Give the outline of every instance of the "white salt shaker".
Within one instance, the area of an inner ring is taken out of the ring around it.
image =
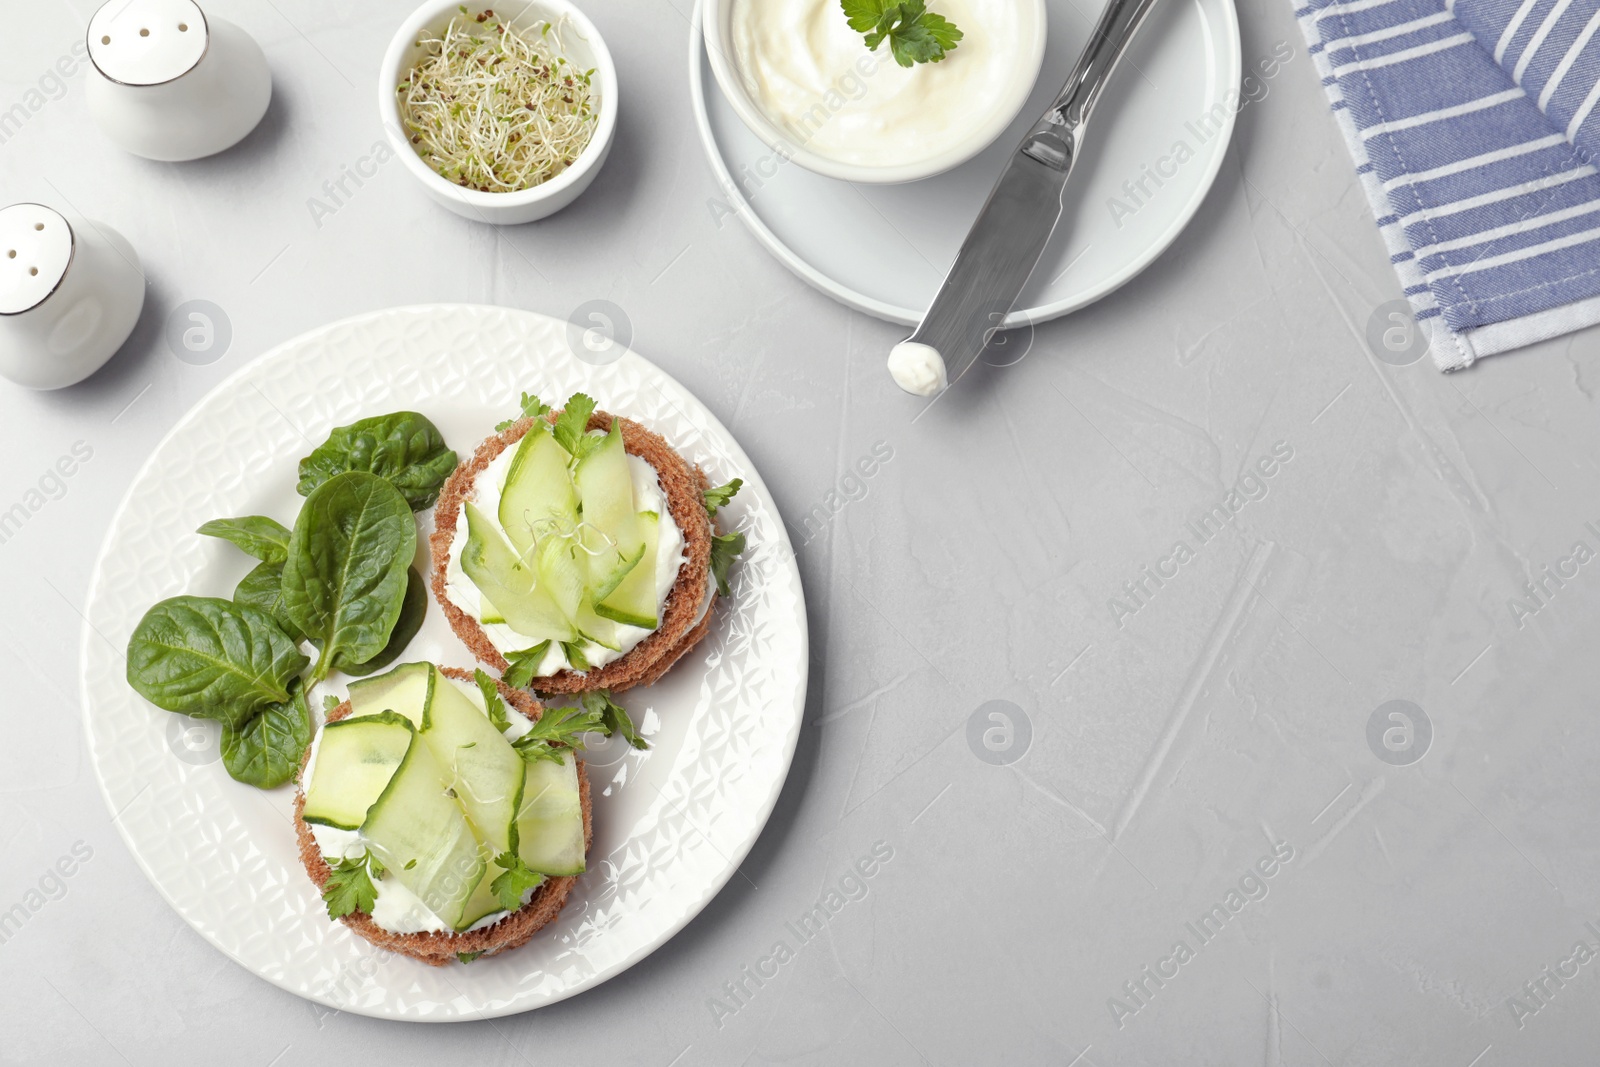
[[[39,204],[21,203],[0,209],[0,375],[31,389],[56,389],[81,381],[109,360],[133,330],[143,306],[145,287],[136,252],[119,233],[101,224],[69,220],[59,212]]]
[[[224,19],[207,17],[193,0],[108,0],[92,17],[87,34],[88,51],[95,69],[87,85],[87,105],[96,124],[113,143],[133,154],[161,161],[191,160],[220,152],[244,138],[263,117],[271,97],[271,76],[262,50],[246,32]]]

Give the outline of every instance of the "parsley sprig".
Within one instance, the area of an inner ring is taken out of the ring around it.
[[[504,683],[514,688],[524,688],[530,685],[551,643],[548,639],[528,649],[505,653],[509,666],[502,676]]]
[[[515,418],[505,420],[496,425],[496,432],[502,432],[523,417],[539,418],[549,413],[551,409],[548,405],[543,404],[536,395],[522,392],[520,404],[521,410],[520,415]]]
[[[371,879],[382,875],[383,867],[376,858],[365,852],[362,856],[341,859],[334,865],[323,887],[322,896],[330,919],[336,919],[357,912],[370,914],[376,902],[377,891]]]
[[[885,39],[889,42],[892,55],[899,65],[909,68],[919,62],[940,62],[963,37],[962,31],[942,16],[927,11],[924,0],[841,0],[841,6],[852,28],[865,35],[865,45],[874,52]]]
[[[649,744],[638,732],[625,708],[612,700],[609,691],[602,689],[580,694],[576,705],[548,706],[530,731],[512,742],[513,747],[529,763],[544,760],[559,762],[564,759],[563,749],[584,750],[582,734],[599,733],[608,736],[619,735],[634,748],[647,749]]]
[[[546,418],[554,409],[532,394],[524,392],[521,396],[520,413],[516,418],[504,420],[495,427],[501,433],[522,418],[533,418],[537,423],[530,432],[542,429],[548,430],[562,447],[575,459],[580,459],[600,445],[602,438],[592,438],[587,435],[587,424],[598,403],[582,392],[573,394],[552,425]]]
[[[581,459],[601,443],[603,438],[587,436],[587,424],[597,405],[594,399],[582,393],[575,393],[568,400],[552,429],[553,436],[564,449],[576,459]]]
[[[601,689],[580,694],[579,700],[588,711],[599,713],[607,735],[619,735],[635,749],[649,749],[649,744],[638,732],[625,708],[613,701],[608,690]]]
[[[491,882],[490,888],[503,908],[515,912],[523,906],[523,897],[526,891],[542,883],[543,876],[532,871],[520,857],[510,851],[495,856],[494,863],[505,871]]]
[[[561,707],[546,707],[532,729],[512,742],[514,748],[530,763],[543,759],[561,762],[564,755],[555,746],[561,746],[581,750],[584,746],[580,735],[589,732],[606,732],[602,716],[589,710],[581,704]]]
[[[510,727],[510,722],[504,701],[493,678],[479,667],[474,672],[474,679],[484,700],[487,715],[497,731],[503,732]]]
[[[585,653],[581,642],[560,642],[568,666],[572,671],[585,672],[592,666]]]
[[[746,538],[742,532],[732,532],[711,538],[710,567],[714,577],[719,595],[728,597],[730,590],[727,575],[732,562],[743,552],[746,546]]]
[[[743,483],[742,479],[734,478],[726,484],[706,490],[703,494],[703,501],[708,515],[714,517],[720,508],[727,506],[742,487]]]

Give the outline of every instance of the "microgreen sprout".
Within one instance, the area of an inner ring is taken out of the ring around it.
[[[544,22],[536,39],[528,39],[487,10],[473,16],[463,7],[440,36],[422,35],[417,42],[423,57],[397,86],[400,116],[416,152],[441,176],[465,188],[488,192],[509,192],[530,188],[553,178],[572,165],[594,135],[597,105],[591,86],[593,70],[580,72],[561,55],[560,27]]]

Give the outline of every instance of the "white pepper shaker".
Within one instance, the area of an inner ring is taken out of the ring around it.
[[[68,218],[44,204],[21,203],[0,209],[0,375],[31,389],[56,389],[82,381],[112,357],[133,330],[144,303],[145,287],[136,252],[120,234],[105,225]]]
[[[218,153],[243,139],[261,120],[271,98],[271,75],[261,48],[244,30],[225,20],[206,16],[193,0],[109,0],[92,16],[86,38],[94,70],[87,85],[87,104],[97,126],[115,144],[133,154],[161,161],[191,160]]]

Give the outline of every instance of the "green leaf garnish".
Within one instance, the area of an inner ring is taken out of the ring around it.
[[[287,559],[290,531],[277,521],[266,516],[245,516],[247,517],[216,519],[203,524],[196,532],[228,541],[248,554],[266,563],[282,563]]]
[[[878,0],[841,0],[841,6],[852,29],[864,34],[874,30],[883,14],[886,5]]]
[[[474,678],[484,700],[486,712],[495,729],[503,733],[511,725],[505,705],[494,679],[480,668],[475,668]]]
[[[495,856],[495,864],[504,869],[504,873],[496,877],[491,883],[490,888],[503,908],[512,911],[520,909],[525,891],[538,886],[543,880],[542,876],[531,871],[519,856],[509,851]]]
[[[609,690],[601,689],[582,693],[578,699],[587,711],[600,713],[606,735],[619,735],[636,749],[649,749],[649,744],[637,731],[626,709],[612,700]]]
[[[458,457],[449,449],[433,422],[419,413],[403,411],[360,420],[348,426],[335,428],[324,443],[300,461],[298,491],[303,497],[336,476],[349,471],[365,471],[389,481],[403,496],[412,511],[420,511],[433,505],[445,481],[455,470]]]
[[[940,62],[963,37],[962,31],[942,16],[927,11],[924,0],[841,0],[841,6],[851,27],[864,35],[864,44],[874,52],[885,39],[889,42],[892,55],[898,64],[908,68],[919,62]]]
[[[466,964],[474,961],[484,955],[484,950],[472,952],[462,952],[456,954],[459,962]]]
[[[376,862],[367,855],[359,857],[342,859],[334,865],[328,878],[324,884],[322,895],[330,919],[337,919],[352,913],[359,912],[370,914],[375,903],[377,892],[368,869],[369,862]]]
[[[726,484],[707,490],[703,493],[703,499],[708,515],[715,516],[720,508],[726,506],[742,487],[742,479],[734,478]]]
[[[549,413],[551,409],[548,405],[543,404],[537,396],[525,392],[521,394],[520,406],[521,412],[517,417],[505,420],[495,425],[496,432],[503,432],[522,418],[533,418],[537,419]]]
[[[406,590],[401,603],[401,612],[389,635],[389,641],[377,655],[364,661],[352,662],[342,656],[336,657],[331,665],[348,675],[360,677],[374,673],[395,660],[405,649],[420,629],[427,611],[428,597],[426,584],[414,565],[408,572]],[[320,651],[320,642],[312,640]]]
[[[287,636],[298,646],[305,638],[289,619],[282,595],[282,585],[283,563],[262,562],[247,574],[236,587],[233,596],[234,604],[254,607],[270,615]]]
[[[562,646],[569,668],[575,671],[582,672],[587,671],[591,665],[581,647],[577,642],[561,642]]]
[[[140,695],[164,710],[214,719],[234,728],[243,728],[264,706],[289,702],[292,683],[309,662],[271,616],[255,608],[213,598],[178,596],[159,602],[143,616],[129,640],[126,654],[128,682]]]
[[[335,664],[369,661],[384,652],[405,606],[417,533],[411,508],[399,490],[386,479],[364,471],[352,470],[336,475],[312,489],[295,522],[282,581],[282,595],[289,620],[322,650],[310,680],[320,682]],[[426,611],[425,591],[418,606]]]
[[[726,576],[732,563],[746,548],[746,538],[742,532],[732,532],[724,535],[713,536],[710,557],[710,566],[716,583],[718,594],[727,597],[731,591]]]
[[[577,705],[547,706],[532,730],[512,742],[513,746],[526,761],[531,763],[539,760],[563,761],[562,747],[579,751],[585,748],[581,734],[598,733],[606,736],[621,735],[633,748],[648,749],[649,744],[638,732],[625,708],[613,701],[608,690],[600,689],[579,694]]]
[[[325,694],[323,698],[323,708],[325,712],[331,712],[340,706],[343,702],[340,698],[333,694]]]
[[[584,747],[580,734],[589,732],[610,733],[603,711],[584,702],[577,705],[547,707],[530,731],[512,742],[513,747],[529,763],[544,759],[560,762],[564,757],[554,746],[562,746],[581,751]]]
[[[299,678],[291,681],[292,699],[281,704],[268,705],[240,727],[223,725],[220,748],[225,768],[235,780],[265,789],[274,788],[292,779],[299,769],[301,758],[312,737],[312,719],[305,692]]]
[[[600,438],[590,440],[587,436],[587,424],[597,405],[594,399],[580,392],[572,395],[568,400],[564,409],[558,417],[552,429],[553,435],[558,443],[575,458],[581,458],[599,444]]]
[[[502,680],[508,685],[514,688],[525,688],[530,684],[550,645],[551,641],[547,640],[526,650],[504,654],[509,666],[502,676]]]

